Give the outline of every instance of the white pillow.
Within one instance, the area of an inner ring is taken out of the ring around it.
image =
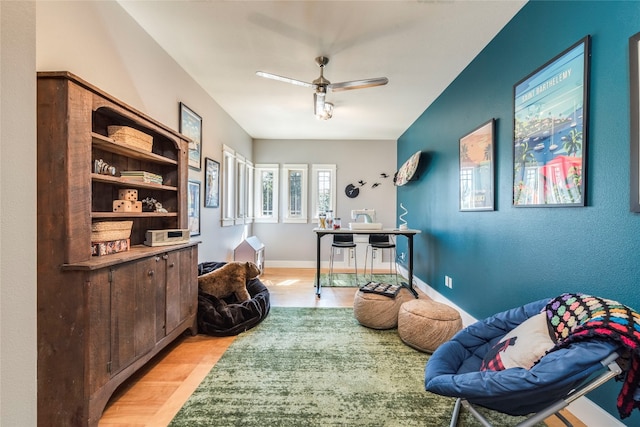
[[[546,314],[544,312],[533,316],[522,323],[507,334],[488,352],[483,361],[481,370],[499,370],[517,367],[529,369],[547,353],[556,343],[551,339],[547,323]]]

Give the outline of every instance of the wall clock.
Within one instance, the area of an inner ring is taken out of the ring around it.
[[[350,184],[345,187],[345,194],[350,198],[354,198],[358,196],[359,194],[359,188],[356,187],[352,184]]]

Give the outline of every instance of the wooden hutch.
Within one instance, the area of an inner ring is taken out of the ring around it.
[[[38,426],[96,426],[105,406],[115,389],[160,351],[185,331],[196,334],[197,292],[197,242],[187,241],[177,245],[153,247],[143,245],[146,230],[187,228],[188,139],[68,72],[42,72],[37,75],[37,187],[38,267],[37,275],[38,397]],[[91,256],[92,222],[132,220],[129,250],[102,256]],[[137,189],[141,199],[151,197],[161,202],[167,212],[113,212],[113,204],[121,189]],[[107,127],[114,125],[132,128],[153,137],[152,150],[148,151],[120,143],[108,137]],[[147,171],[162,177],[162,184],[126,181],[118,173],[125,170]],[[96,173],[93,165],[98,159],[115,168],[115,174]]]

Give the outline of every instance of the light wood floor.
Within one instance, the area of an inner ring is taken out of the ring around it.
[[[151,361],[148,365],[133,376],[118,389],[107,406],[99,423],[100,427],[160,427],[168,424],[236,337],[214,337],[199,335],[181,337]],[[316,298],[314,285],[315,269],[285,269],[267,268],[261,279],[269,287],[271,305],[283,307],[352,307],[355,292],[353,288],[323,288],[321,298]],[[569,413],[563,412],[576,427],[587,427]],[[554,417],[546,421],[549,427],[563,426]]]

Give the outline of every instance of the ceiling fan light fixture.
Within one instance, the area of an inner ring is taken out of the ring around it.
[[[324,105],[324,109],[316,114],[316,118],[319,120],[327,120],[331,118],[333,113],[334,108],[333,104],[329,102],[325,102]]]

